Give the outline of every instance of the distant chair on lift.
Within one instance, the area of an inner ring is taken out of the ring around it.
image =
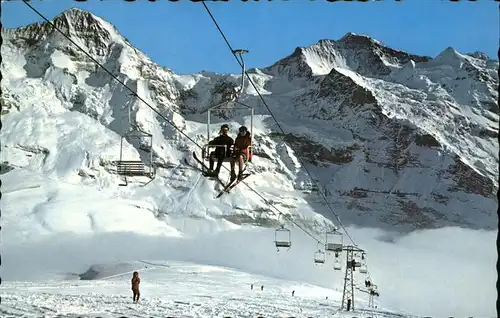
[[[335,230],[334,231],[326,233],[326,238],[325,249],[326,251],[335,252],[341,252],[343,248],[343,234]]]
[[[314,258],[314,263],[317,264],[321,265],[325,263],[326,259],[326,256],[324,250],[323,252],[319,246],[318,249],[315,253]],[[318,245],[320,244],[318,241]]]
[[[289,250],[291,247],[291,231],[288,229],[283,226],[285,225],[281,225],[281,227],[275,230],[275,245],[279,253],[280,248],[286,248]]]
[[[342,268],[340,258],[339,252],[335,252],[334,264],[333,265],[334,270],[341,270]]]

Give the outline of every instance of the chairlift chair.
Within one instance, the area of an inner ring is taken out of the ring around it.
[[[334,270],[341,270],[342,268],[340,260],[337,257],[336,259],[335,257],[333,266]]]
[[[210,107],[209,107],[207,111],[207,143],[203,145],[202,152],[202,156],[207,162],[210,158],[211,152],[219,148],[223,148],[225,153],[227,153],[227,145],[209,145],[208,142],[212,139],[211,136],[210,125],[211,127],[211,113],[220,109],[224,106],[231,103],[235,105],[231,109],[245,109],[250,110],[250,125],[249,129],[250,135],[250,144],[247,151],[248,151],[246,161],[245,163],[252,162],[253,148],[253,126],[254,111],[253,107],[245,104],[238,101],[226,101]],[[231,162],[231,157],[226,157],[223,162]],[[236,137],[232,138],[236,140]]]
[[[211,152],[218,148],[224,147],[225,153],[227,153],[226,145],[208,145],[208,143],[211,139],[210,127],[211,123],[211,116],[212,112],[220,110],[225,106],[229,104],[233,104],[231,108],[234,109],[243,109],[250,110],[250,129],[249,129],[251,140],[248,150],[247,156],[245,164],[252,161],[253,139],[253,130],[254,108],[250,106],[239,101],[239,98],[244,88],[245,68],[245,63],[241,55],[248,53],[248,50],[241,49],[233,50],[233,54],[238,55],[242,66],[241,83],[241,88],[236,97],[234,101],[225,101],[210,107],[207,110],[207,144],[203,145],[202,152],[202,156],[205,160],[209,161]],[[230,162],[231,158],[229,157],[224,159],[224,162]]]
[[[343,247],[343,234],[335,230],[334,231],[326,233],[326,237],[325,250],[333,252],[341,252]]]
[[[322,251],[319,247],[318,249],[315,253],[314,258],[314,263],[317,264],[324,264],[326,260],[326,256],[324,251]]]
[[[138,131],[131,131],[121,136],[120,149],[120,153],[119,160],[114,161],[116,168],[117,174],[124,177],[125,183],[118,185],[121,186],[127,186],[128,182],[127,177],[147,177],[151,179],[143,186],[148,184],[155,178],[156,174],[156,168],[153,163],[152,154],[152,136],[151,134]],[[143,138],[150,139],[147,145],[140,147],[143,150],[147,150],[149,153],[149,166],[145,164],[142,160],[124,160],[123,155],[123,141],[130,138],[135,138],[139,139]]]
[[[283,226],[285,225],[281,225],[281,227],[275,230],[275,245],[277,249],[278,253],[279,252],[279,248],[286,248],[290,249],[291,247],[291,231],[288,229]]]
[[[367,266],[365,262],[363,262],[360,267],[359,270],[360,273],[365,274],[367,273]]]
[[[363,252],[361,255],[361,262],[359,270],[360,273],[365,274],[367,273],[367,268],[366,253]]]

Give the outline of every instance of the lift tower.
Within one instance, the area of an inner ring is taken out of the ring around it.
[[[354,284],[353,273],[356,267],[360,267],[362,263],[356,262],[354,256],[354,252],[359,252],[363,253],[365,251],[354,246],[348,245],[350,246],[344,246],[343,250],[346,252],[346,265],[344,282],[342,302],[340,310],[355,310],[354,293]]]

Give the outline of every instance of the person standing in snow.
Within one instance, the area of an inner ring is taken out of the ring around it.
[[[251,146],[251,136],[249,130],[244,126],[239,127],[239,133],[234,143],[233,157],[231,161],[231,181],[236,180],[235,166],[235,162],[238,161],[239,171],[238,176],[238,180],[240,180],[242,176],[243,166],[244,166],[244,162],[251,158],[251,154],[248,148]]]
[[[210,153],[209,162],[209,168],[210,170],[209,175],[212,176],[217,177],[220,171],[222,165],[225,158],[231,156],[232,148],[234,141],[228,134],[229,128],[228,124],[222,124],[220,131],[220,135],[208,143],[212,146],[217,146],[214,151]],[[213,170],[215,158],[217,161],[217,165],[215,170]]]
[[[140,280],[139,274],[137,271],[133,271],[133,276],[131,280],[133,295],[133,301],[134,303],[138,303],[140,294],[139,288]]]

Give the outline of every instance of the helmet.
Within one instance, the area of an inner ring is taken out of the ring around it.
[[[248,130],[246,126],[242,126],[239,128],[239,132],[247,132]]]

